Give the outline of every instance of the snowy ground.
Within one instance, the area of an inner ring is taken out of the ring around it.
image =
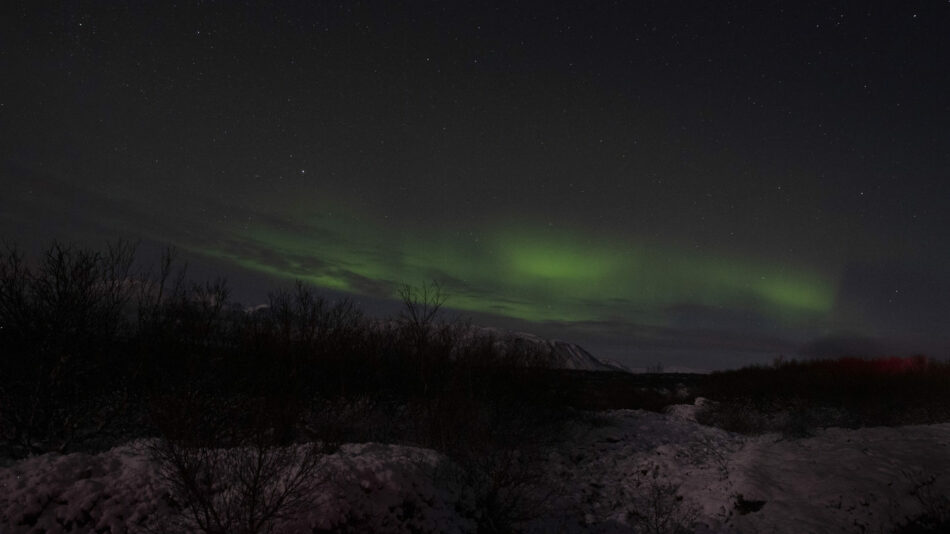
[[[936,481],[924,491],[938,497],[950,494],[950,424],[850,430],[826,429],[809,438],[790,440],[774,434],[749,438],[696,424],[693,406],[675,406],[666,414],[637,411],[613,411],[580,426],[571,442],[549,452],[547,469],[552,493],[539,510],[543,518],[523,526],[542,532],[634,532],[657,515],[648,512],[659,507],[665,516],[695,517],[697,532],[880,532],[921,510],[909,489],[937,474]],[[159,532],[172,523],[173,508],[145,452],[145,442],[136,442],[96,455],[47,455],[23,460],[0,469],[0,532]],[[282,533],[330,529],[346,520],[371,532],[471,532],[475,523],[465,515],[465,491],[445,476],[447,461],[434,451],[409,447],[373,444],[350,444],[325,459],[321,472],[326,477],[307,516],[282,526]]]

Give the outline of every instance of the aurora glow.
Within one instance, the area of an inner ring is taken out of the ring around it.
[[[575,233],[568,235],[548,230],[526,231],[522,222],[515,230],[506,230],[503,224],[487,233],[477,246],[450,238],[451,232],[407,236],[347,219],[329,228],[314,228],[312,234],[336,237],[331,239],[270,227],[258,227],[235,235],[232,240],[243,244],[238,250],[205,249],[198,252],[233,262],[242,267],[287,279],[299,279],[319,287],[394,298],[400,284],[439,282],[449,297],[448,306],[462,310],[485,312],[534,321],[597,321],[630,314],[649,324],[664,325],[664,309],[682,303],[756,311],[785,322],[822,316],[833,308],[835,289],[834,280],[802,268],[771,264],[753,258],[711,257],[672,248],[639,243],[626,238],[606,238]],[[239,250],[267,250],[267,259],[241,254]]]
[[[948,189],[950,110],[950,2],[844,4],[823,2],[749,3],[623,2],[282,2],[269,4],[187,1],[171,3],[62,2],[10,8],[0,20],[4,69],[0,81],[0,239],[37,251],[53,239],[96,246],[120,238],[142,241],[143,261],[154,260],[166,244],[179,248],[197,276],[227,276],[241,304],[261,304],[269,291],[298,279],[338,296],[356,296],[369,315],[397,314],[396,287],[438,281],[449,298],[446,305],[482,324],[579,342],[594,354],[641,366],[658,363],[713,369],[810,353],[857,338],[886,352],[950,357],[950,213]]]

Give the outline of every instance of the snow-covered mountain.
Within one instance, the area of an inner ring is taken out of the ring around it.
[[[549,358],[549,364],[551,368],[592,371],[613,371],[632,372],[629,368],[619,363],[598,358],[577,344],[554,339],[545,339],[531,333],[501,331],[494,328],[482,327],[477,329],[477,335],[493,335],[504,344],[523,344],[531,348],[536,348],[545,356]]]

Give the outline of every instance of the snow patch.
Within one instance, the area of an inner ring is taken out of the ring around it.
[[[695,412],[705,402],[699,398],[695,404],[674,406],[665,415],[629,409],[602,413],[575,424],[565,442],[549,451],[544,469],[550,487],[556,489],[537,519],[522,526],[533,532],[634,532],[653,499],[679,495],[681,512],[697,511],[697,532],[739,533],[778,532],[884,531],[922,510],[908,491],[913,485],[936,475],[932,490],[946,496],[950,488],[950,424],[881,428],[819,430],[813,437],[790,440],[776,434],[746,437],[695,423]],[[21,460],[0,469],[0,531],[6,533],[127,532],[159,527],[174,518],[175,508],[148,455],[148,441],[138,441],[98,454],[49,454]],[[405,446],[368,443],[347,445],[322,460],[321,473],[327,480],[313,495],[314,506],[304,516],[278,526],[277,533],[348,527],[358,530],[381,532],[471,532],[476,529],[465,502],[465,491],[451,475],[452,463],[435,451]]]

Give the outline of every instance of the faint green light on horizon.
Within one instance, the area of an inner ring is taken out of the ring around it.
[[[364,226],[350,231],[346,220],[320,234],[334,238],[317,237],[271,227],[262,227],[237,234],[245,250],[266,250],[268,254],[256,256],[225,250],[204,250],[205,254],[235,262],[240,267],[287,279],[299,279],[319,287],[359,293],[365,285],[354,286],[353,280],[370,281],[379,287],[391,287],[388,297],[396,297],[395,290],[402,283],[416,284],[432,280],[443,282],[450,307],[466,311],[490,313],[533,321],[554,320],[570,321],[615,319],[619,316],[651,317],[654,325],[665,322],[665,309],[682,304],[754,309],[783,321],[828,313],[834,305],[835,283],[814,273],[756,259],[702,255],[669,247],[645,246],[625,240],[550,232],[510,231],[500,226],[475,244],[458,239],[450,233],[403,233]]]

